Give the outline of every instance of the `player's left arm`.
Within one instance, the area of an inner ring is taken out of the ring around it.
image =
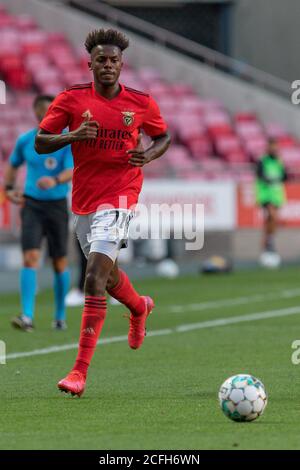
[[[149,104],[141,127],[152,140],[151,145],[146,149],[144,149],[141,141],[143,136],[139,134],[136,148],[132,149],[127,152],[130,156],[129,162],[131,165],[140,167],[162,156],[168,148],[171,140],[169,132],[167,130],[167,126],[161,115],[159,107],[152,97],[149,97]]]
[[[164,134],[159,136],[152,137],[152,142],[150,146],[145,150],[142,144],[142,134],[138,134],[137,145],[134,149],[127,151],[130,156],[129,162],[131,165],[140,167],[158,158],[164,154],[168,148],[170,144],[170,136],[168,132]]]

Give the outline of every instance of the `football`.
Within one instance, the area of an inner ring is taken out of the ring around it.
[[[251,375],[243,374],[238,374],[227,379],[221,386],[218,394],[220,406],[225,416],[234,421],[242,422],[253,421],[263,414],[264,411],[267,404],[267,394],[263,383],[258,379]]]

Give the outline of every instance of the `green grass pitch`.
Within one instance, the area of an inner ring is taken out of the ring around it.
[[[90,368],[85,394],[79,400],[58,392],[55,384],[71,369],[77,350],[62,348],[56,352],[9,358],[13,354],[76,343],[78,339],[81,308],[68,309],[68,330],[64,332],[51,331],[52,309],[52,291],[37,295],[36,332],[29,334],[13,330],[9,323],[9,318],[19,312],[18,295],[2,295],[0,301],[1,340],[6,342],[8,358],[6,365],[0,365],[1,408],[0,449],[267,449],[300,449],[300,366],[291,364],[292,342],[300,337],[300,300],[299,269],[295,267],[272,271],[237,272],[231,275],[214,276],[184,277],[171,281],[157,279],[138,281],[134,284],[141,293],[153,295],[157,306],[148,321],[148,334],[142,348],[137,351],[130,350],[126,341],[128,322],[123,316],[124,307],[110,305],[102,337],[114,340],[98,346]],[[227,377],[238,373],[250,373],[261,379],[265,385],[269,396],[269,402],[264,415],[253,423],[235,423],[226,418],[218,407],[217,394],[220,385]],[[256,313],[263,314],[253,319],[249,316]],[[213,321],[217,319],[226,319],[223,324]],[[235,316],[237,321],[227,322]],[[242,321],[245,314],[249,321]]]

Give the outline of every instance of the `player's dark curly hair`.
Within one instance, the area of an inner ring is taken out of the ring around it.
[[[117,30],[111,29],[101,29],[97,30],[94,30],[90,32],[86,38],[85,43],[85,48],[89,54],[95,46],[100,45],[112,45],[118,47],[122,51],[126,49],[129,45],[129,39],[122,33]]]

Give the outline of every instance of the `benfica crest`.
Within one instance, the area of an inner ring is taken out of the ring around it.
[[[134,119],[135,112],[128,111],[124,111],[123,113],[122,111],[123,117],[123,123],[127,126],[133,125]]]
[[[90,120],[93,116],[88,108],[85,112],[83,112],[81,116],[86,120]]]

